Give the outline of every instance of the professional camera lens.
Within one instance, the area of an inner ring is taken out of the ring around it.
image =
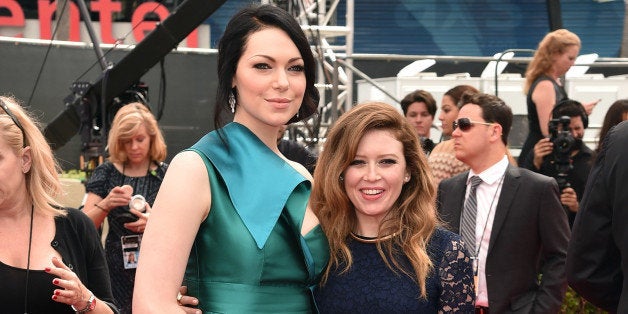
[[[555,149],[557,153],[563,154],[567,154],[571,153],[572,149],[573,148],[575,144],[575,139],[570,135],[572,134],[560,134],[559,137],[554,140],[554,149]]]

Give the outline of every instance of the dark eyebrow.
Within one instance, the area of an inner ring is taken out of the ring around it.
[[[255,57],[260,57],[268,59],[274,62],[276,62],[276,59],[270,56],[266,55],[258,54],[259,55],[254,55],[249,58],[249,60]],[[291,63],[296,61],[304,59],[301,57],[295,57],[288,60],[288,63]]]

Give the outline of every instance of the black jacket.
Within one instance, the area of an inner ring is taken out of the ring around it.
[[[572,288],[593,304],[610,312],[628,313],[628,156],[628,122],[624,121],[611,130],[604,141],[604,147],[597,157],[589,177],[582,201],[574,224],[572,237],[569,245],[566,269],[568,281]]]
[[[93,222],[83,213],[76,209],[68,208],[68,215],[64,217],[55,217],[56,233],[51,245],[61,256],[63,261],[69,268],[75,272],[83,284],[100,300],[104,302],[116,313],[118,313],[112,294],[108,269],[102,245],[100,241],[100,237]]]

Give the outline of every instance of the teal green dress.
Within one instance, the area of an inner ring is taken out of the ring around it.
[[[199,299],[199,307],[205,313],[303,313],[316,312],[311,291],[316,285],[329,257],[329,249],[327,240],[319,225],[303,237],[300,231],[311,188],[310,182],[281,158],[274,153],[244,126],[237,123],[230,123],[222,129],[228,146],[224,145],[216,131],[211,132],[190,148],[201,156],[205,162],[210,180],[212,201],[209,215],[201,225],[193,245],[185,274],[184,285],[188,286],[189,294]]]

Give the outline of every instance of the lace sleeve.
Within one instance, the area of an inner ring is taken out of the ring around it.
[[[475,292],[472,265],[472,260],[460,240],[453,238],[448,241],[444,249],[444,255],[438,266],[441,285],[442,290],[439,298],[438,313],[448,313],[452,312],[461,313],[474,313]]]

